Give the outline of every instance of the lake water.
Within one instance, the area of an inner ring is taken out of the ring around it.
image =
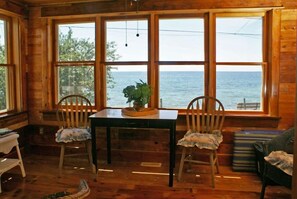
[[[230,110],[237,109],[237,103],[243,103],[244,99],[247,103],[254,102],[261,103],[262,76],[262,72],[217,72],[216,89],[216,96],[223,104],[225,108]],[[160,71],[160,97],[161,101],[160,104],[164,108],[186,108],[191,99],[204,94],[204,72],[194,71],[181,72],[177,71]],[[112,74],[115,83],[113,89],[107,89],[107,94],[109,99],[106,106],[115,107],[124,107],[129,105],[125,103],[127,99],[123,96],[122,91],[126,86],[133,84],[133,85],[141,79],[146,82],[147,82],[146,72],[138,71],[140,72],[126,72],[113,71]]]

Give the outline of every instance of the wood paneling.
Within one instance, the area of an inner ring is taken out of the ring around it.
[[[169,152],[169,134],[168,130],[126,129],[111,128],[111,137],[112,155],[114,161],[125,161],[129,162],[146,161],[157,161],[165,164],[168,162]],[[26,129],[27,133],[26,136],[30,143],[31,153],[42,155],[50,155],[59,156],[60,149],[60,145],[55,142],[55,134],[58,129],[56,126],[35,126],[32,125]],[[232,165],[233,147],[233,142],[234,132],[223,131],[224,140],[218,151],[220,164],[223,165]],[[98,160],[106,160],[106,133],[104,128],[97,128],[97,140]],[[186,131],[178,131],[176,134],[177,139],[181,139]],[[181,148],[177,147],[176,158],[179,159],[181,154]],[[203,158],[209,158],[207,156]]]
[[[236,117],[227,115],[224,130],[224,141],[219,149],[220,163],[226,165],[231,165],[232,160],[233,140],[234,132],[241,129],[251,128],[264,129],[286,128],[293,125],[295,100],[296,36],[296,13],[295,1],[290,0],[282,1],[278,0],[274,1],[268,0],[261,1],[257,0],[245,1],[232,0],[230,1],[219,1],[213,0],[201,1],[187,0],[189,1],[174,0],[170,1],[158,0],[148,0],[140,2],[140,11],[144,11],[155,10],[159,11],[166,10],[179,10],[235,8],[270,7],[284,5],[289,7],[277,12],[281,12],[280,29],[280,40],[272,41],[280,46],[280,52],[272,61],[280,61],[275,65],[279,65],[279,74],[274,74],[277,78],[279,75],[278,96],[278,110],[274,112],[279,114],[272,117],[266,116]],[[29,120],[30,125],[35,125],[25,131],[30,135],[29,143],[34,150],[32,151],[37,153],[58,155],[60,149],[54,140],[54,135],[57,130],[54,113],[43,112],[49,109],[51,103],[51,99],[50,62],[50,49],[48,49],[48,44],[52,36],[48,31],[48,26],[49,20],[41,16],[57,16],[124,12],[124,0],[119,0],[114,2],[88,3],[80,3],[66,6],[34,7],[30,7],[28,31],[28,98]],[[165,162],[168,158],[168,136],[166,132],[158,131],[150,131],[144,132],[122,130],[113,130],[112,152],[115,159],[120,160],[131,161],[135,160],[142,161],[147,159],[161,161]],[[104,133],[98,136],[99,157],[105,157],[106,142]],[[179,116],[178,125],[177,139],[181,138],[185,131],[185,125],[184,116]],[[128,11],[135,11],[136,7],[128,7]],[[180,155],[180,150],[177,148],[177,159]],[[40,125],[46,125],[42,127],[44,131],[40,132]],[[11,119],[12,124],[16,119]],[[279,32],[279,30],[273,30],[273,32]]]
[[[29,22],[29,61],[30,65],[29,76],[29,106],[30,124],[35,124],[37,129],[31,132],[35,138],[31,140],[31,144],[37,149],[45,149],[38,152],[49,153],[49,148],[54,148],[51,153],[59,153],[59,148],[53,140],[55,131],[47,132],[44,134],[39,134],[38,125],[56,125],[54,112],[43,112],[47,109],[49,102],[49,91],[48,87],[51,83],[48,78],[48,74],[50,65],[48,59],[47,38],[52,36],[47,34],[47,22],[45,18],[40,18],[41,15],[46,16],[59,16],[71,14],[76,14],[104,13],[122,11],[124,8],[122,0],[116,2],[94,3],[77,4],[66,7],[45,7],[40,10],[39,8],[31,8]],[[279,75],[280,82],[279,89],[279,104],[278,111],[279,115],[274,117],[264,116],[239,117],[229,116],[226,117],[224,136],[224,142],[219,152],[223,164],[231,164],[232,159],[233,137],[236,130],[251,128],[265,129],[285,128],[293,125],[294,94],[295,76],[291,71],[295,69],[293,64],[295,61],[295,49],[294,36],[296,25],[294,18],[295,14],[291,14],[296,10],[289,10],[285,9],[281,10],[280,41],[274,41],[279,42],[281,51],[279,55],[280,60]],[[167,151],[167,134],[163,132],[150,132],[138,134],[134,132],[124,133],[123,130],[117,130],[113,142],[113,155],[120,160],[128,160],[130,155],[139,160],[145,157],[152,159],[157,157],[161,161],[167,160],[168,156]],[[140,10],[175,10],[190,9],[242,7],[281,6],[281,1],[251,1],[247,2],[243,1],[224,1],[220,2],[212,0],[206,1],[149,1],[141,2]],[[183,116],[179,116],[178,121],[178,126],[177,139],[183,136],[185,124]],[[98,141],[100,148],[100,154],[105,156],[105,138],[103,133],[103,137],[99,136]],[[180,155],[179,149],[176,156]]]
[[[45,105],[48,99],[43,95],[47,95],[47,86],[49,82],[47,82],[47,72],[48,74],[47,65],[47,50],[46,52],[47,44],[47,36],[46,32],[47,30],[46,23],[46,19],[40,18],[40,8],[31,8],[29,18],[29,32],[28,37],[29,45],[28,43],[29,57],[28,62],[29,66],[28,75],[28,87],[29,93],[28,97],[29,109],[29,122],[42,124],[42,115],[41,110],[44,110]]]
[[[54,5],[61,4],[61,1],[59,0],[16,0],[21,2],[26,5],[31,6],[41,6],[41,5],[45,6],[49,6]],[[69,4],[85,2],[100,2],[113,1],[117,1],[115,0],[63,0],[62,4]]]
[[[281,0],[277,0],[273,1],[269,0],[260,0],[243,1],[233,0],[225,1],[209,0],[205,1],[189,0],[185,1],[177,0],[148,0],[144,1],[140,1],[139,11],[148,11],[155,10],[153,11],[170,10],[182,10],[205,9],[228,8],[242,8],[263,7],[282,6]],[[81,3],[70,5],[62,5],[54,7],[42,7],[42,16],[55,16],[78,15],[85,14],[108,13],[125,12],[125,0],[118,0],[114,2],[98,3]],[[136,11],[136,4],[127,7],[127,11]]]
[[[18,112],[20,113],[9,114],[5,116],[1,116],[0,123],[0,128],[9,128],[13,130],[21,128],[28,125],[28,116],[27,112]]]
[[[4,11],[8,11],[16,14],[22,16],[26,16],[28,15],[28,11],[24,4],[16,3],[12,1],[7,0],[3,0],[1,1],[0,2],[0,9],[3,9]]]
[[[280,122],[280,128],[284,128],[293,126],[294,122],[295,112],[294,113],[296,100],[295,98],[296,74],[296,29],[297,11],[295,6],[295,9],[286,9],[282,10],[281,32],[280,45],[281,43],[280,56],[280,83],[279,88],[280,86],[279,97],[279,113],[282,118]],[[291,1],[284,1],[287,2],[291,4]]]

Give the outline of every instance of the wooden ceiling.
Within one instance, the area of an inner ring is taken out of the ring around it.
[[[19,3],[24,4],[30,6],[43,6],[60,5],[74,3],[78,3],[95,2],[106,2],[117,1],[115,0],[9,0],[7,1],[12,1],[16,3]]]

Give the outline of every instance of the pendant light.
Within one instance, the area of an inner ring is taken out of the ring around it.
[[[128,47],[128,33],[127,20],[127,16],[126,14],[125,28],[125,47]],[[136,13],[138,13],[139,9],[139,4],[140,0],[130,0],[130,6],[133,6],[133,3],[136,2]],[[139,31],[139,22],[137,18],[137,28],[136,37],[139,37],[140,36]],[[125,11],[127,14],[128,8],[128,4],[127,0],[125,0]]]

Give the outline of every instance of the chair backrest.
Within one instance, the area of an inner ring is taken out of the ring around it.
[[[186,117],[188,130],[192,130],[192,132],[208,133],[212,133],[215,129],[221,131],[223,126],[225,114],[224,112],[224,108],[221,102],[217,99],[213,97],[205,96],[201,96],[195,98],[188,104]]]
[[[92,112],[92,106],[90,102],[86,97],[79,95],[69,95],[64,97],[58,102],[57,107],[56,116],[57,114],[57,119],[59,123],[59,127],[70,128],[85,128],[89,126],[89,122],[88,118],[89,116]]]

